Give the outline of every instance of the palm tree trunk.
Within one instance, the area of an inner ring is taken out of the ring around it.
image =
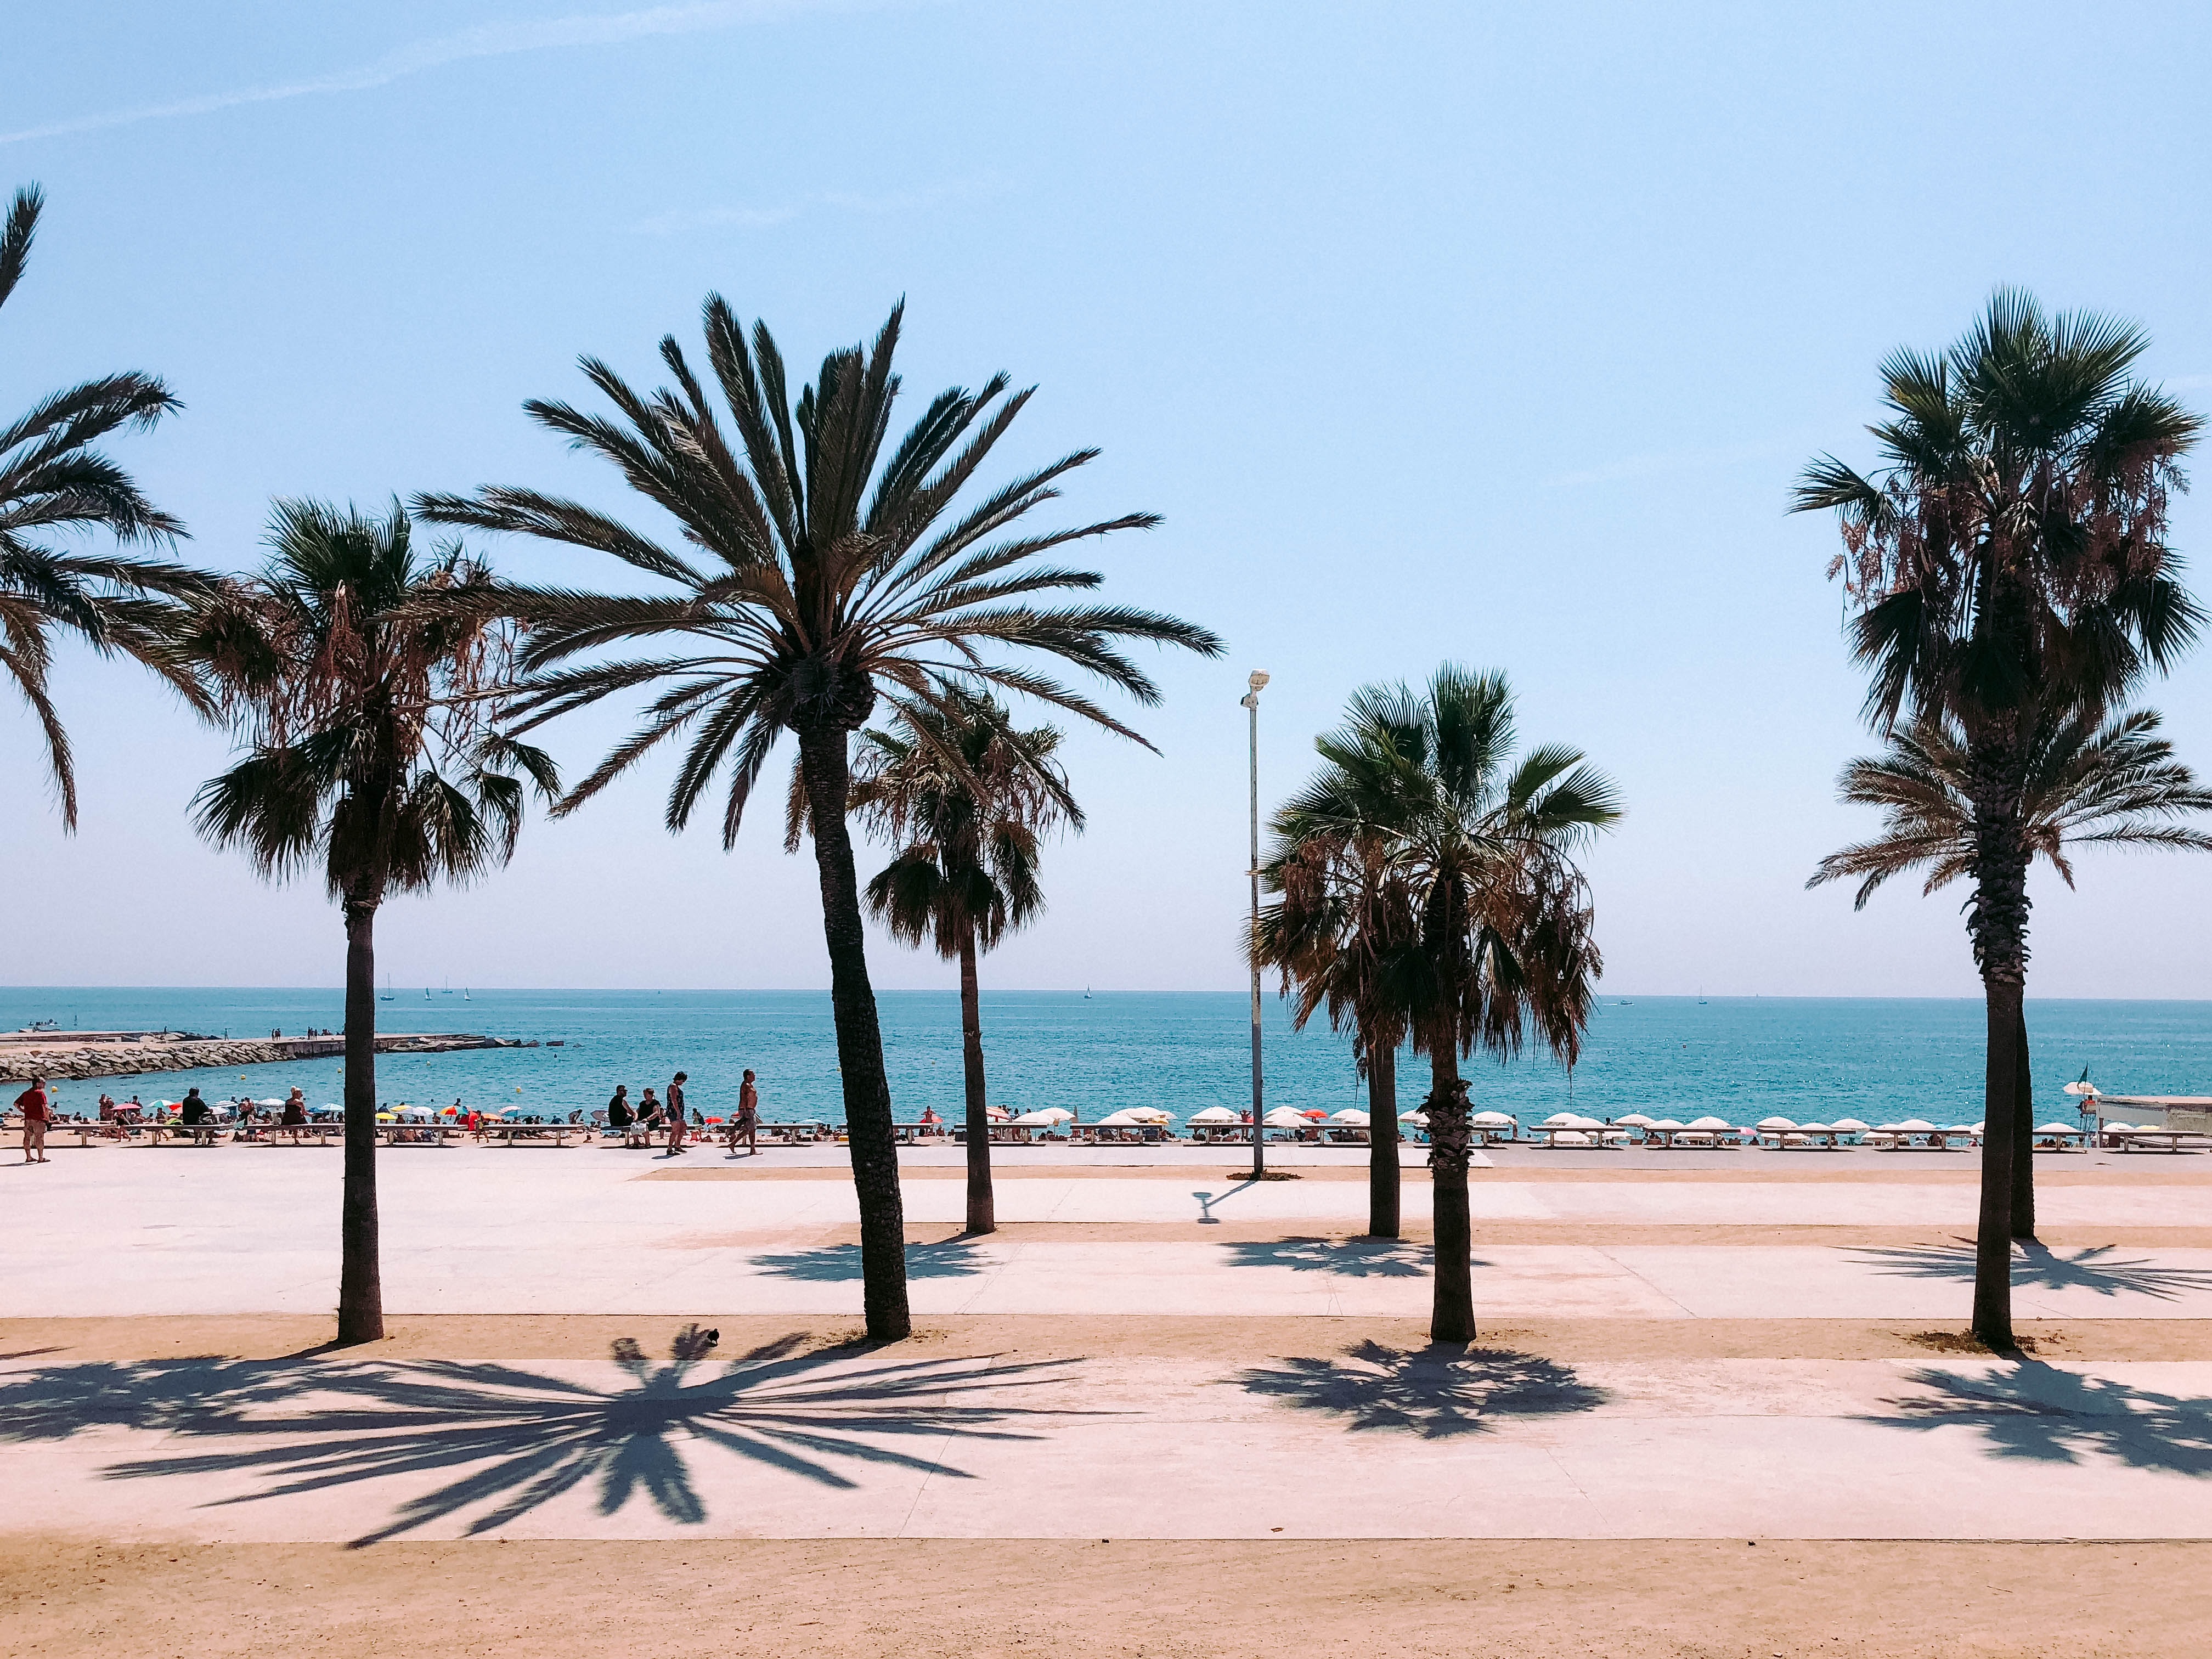
[[[1983,1149],[1972,1322],[1974,1334],[1992,1349],[2009,1350],[2015,1346],[2011,1322],[2011,1274],[2013,1183],[2017,1067],[2021,1040],[2021,988],[2018,979],[1985,975],[1986,1043],[1984,1141]]]
[[[1398,1238],[1401,1234],[1401,1205],[1400,1137],[1396,1129],[1395,1048],[1391,1042],[1372,1044],[1368,1054],[1370,1139],[1369,1237]]]
[[[979,1235],[996,1231],[989,1138],[985,1068],[981,1032],[975,932],[971,925],[963,928],[960,944],[960,984],[965,1098],[967,1191],[967,1232]]]
[[[2033,1158],[2034,1109],[2029,1046],[2023,1011],[2020,1029],[2014,1086],[2016,1106],[2011,1190],[2011,1236],[2016,1239],[2034,1239],[2036,1226]]]
[[[1447,1029],[1431,1046],[1434,1085],[1425,1106],[1432,1151],[1434,1229],[1434,1290],[1431,1336],[1433,1342],[1462,1344],[1474,1340],[1476,1333],[1472,1306],[1471,1245],[1468,1179],[1470,1143],[1468,1091],[1457,1073],[1455,1034]]]
[[[849,779],[847,731],[841,727],[820,725],[799,732],[802,780],[807,794],[832,978],[832,1003],[853,1173],[860,1211],[866,1328],[872,1340],[902,1340],[912,1333],[906,1282],[903,1214],[892,1113],[878,1012],[865,957],[865,934],[847,811]]]
[[[349,898],[343,907],[347,939],[343,1102],[343,1159],[341,1229],[342,1260],[337,1341],[342,1346],[380,1340],[385,1336],[380,1284],[380,1229],[376,1179],[376,1121],[374,958],[374,933],[377,902]]]

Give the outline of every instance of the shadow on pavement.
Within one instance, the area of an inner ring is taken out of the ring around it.
[[[838,1245],[760,1256],[754,1259],[760,1270],[772,1276],[809,1281],[860,1281],[863,1277],[861,1250],[860,1245]],[[996,1264],[969,1243],[956,1239],[934,1243],[910,1244],[906,1247],[907,1273],[908,1279],[948,1279],[978,1275]]]
[[[1242,1371],[1232,1379],[1249,1392],[1280,1401],[1289,1407],[1341,1416],[1348,1430],[1397,1429],[1432,1439],[1492,1431],[1498,1418],[1561,1414],[1593,1409],[1612,1398],[1609,1390],[1583,1382],[1571,1367],[1541,1358],[1510,1351],[1462,1349],[1449,1345],[1405,1352],[1366,1340],[1347,1350],[1340,1359],[1289,1358]]]
[[[2212,1401],[2170,1395],[2101,1376],[2086,1375],[2025,1359],[1984,1373],[1924,1369],[1910,1373],[1908,1380],[1926,1392],[1889,1401],[1890,1413],[1857,1419],[1887,1427],[1922,1431],[1958,1426],[1978,1431],[1991,1457],[2075,1464],[2101,1456],[2136,1468],[2201,1476],[2212,1474]]]
[[[1301,1271],[1323,1271],[1355,1278],[1415,1278],[1427,1274],[1431,1255],[1427,1249],[1393,1239],[1296,1237],[1278,1241],[1237,1243],[1223,1246],[1231,1267],[1286,1267]]]
[[[2186,1291],[2212,1291],[2212,1270],[2160,1267],[2143,1257],[2117,1259],[2112,1246],[2081,1249],[2066,1256],[2033,1242],[2016,1244],[2012,1276],[2014,1285],[2051,1289],[2083,1288],[2110,1297],[2132,1292],[2172,1302]],[[1954,1247],[1856,1248],[1850,1254],[1889,1275],[1972,1283],[1975,1275],[1975,1255],[1972,1246]]]
[[[719,1363],[704,1359],[710,1341],[694,1328],[678,1336],[670,1361],[653,1361],[629,1338],[614,1343],[611,1358],[630,1382],[605,1389],[499,1364],[192,1359],[57,1365],[0,1381],[0,1444],[59,1440],[100,1427],[162,1431],[175,1449],[106,1467],[109,1480],[258,1475],[259,1489],[221,1503],[249,1503],[397,1478],[428,1476],[444,1482],[404,1501],[354,1541],[373,1544],[471,1510],[466,1535],[495,1530],[579,1486],[596,1485],[598,1513],[612,1516],[635,1501],[648,1501],[667,1521],[694,1526],[708,1519],[689,1462],[710,1449],[835,1489],[854,1489],[872,1465],[968,1479],[966,1472],[893,1442],[1037,1439],[1008,1425],[1021,1419],[1094,1413],[1035,1411],[1002,1401],[1006,1391],[1065,1379],[1067,1362],[1000,1364],[988,1357],[892,1362],[855,1349],[800,1351],[801,1339],[786,1338]],[[987,1389],[1000,1404],[974,1399]]]

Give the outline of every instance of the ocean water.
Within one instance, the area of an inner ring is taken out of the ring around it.
[[[1546,1058],[1467,1062],[1475,1104],[1534,1121],[1563,1109],[1598,1115],[1759,1117],[1978,1120],[1983,1011],[1976,1000],[1613,998],[1601,1004],[1573,1077]],[[432,991],[416,986],[378,1006],[383,1032],[471,1031],[564,1045],[379,1059],[379,1097],[388,1103],[514,1105],[555,1115],[601,1107],[619,1081],[637,1095],[685,1069],[690,1102],[708,1116],[733,1107],[741,1070],[757,1070],[767,1121],[842,1119],[829,998],[818,992]],[[1155,1103],[1182,1117],[1208,1105],[1243,1109],[1250,1102],[1249,1000],[1243,994],[997,992],[982,999],[990,1101],[1018,1110],[1061,1105],[1091,1121],[1120,1107]],[[2031,1000],[2028,1013],[2039,1115],[2071,1117],[2061,1087],[2085,1069],[2109,1093],[2212,1094],[2212,1002]],[[0,1030],[50,1018],[78,1029],[179,1029],[244,1037],[342,1024],[342,993],[333,990],[0,988]],[[898,1118],[957,1112],[963,1101],[957,997],[951,991],[880,993],[887,1060]],[[1319,1025],[1294,1032],[1282,1001],[1265,999],[1264,1057],[1267,1104],[1330,1109],[1365,1104],[1347,1042]],[[339,1099],[342,1061],[331,1060],[61,1084],[61,1109],[91,1112],[100,1091],[173,1100],[195,1084],[210,1098],[281,1096],[296,1084],[316,1105]],[[1405,1055],[1400,1060],[1401,1109],[1416,1103],[1429,1084],[1426,1063]]]

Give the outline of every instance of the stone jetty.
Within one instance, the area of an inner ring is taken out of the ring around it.
[[[275,1063],[343,1054],[344,1039],[339,1035],[246,1040],[221,1038],[186,1032],[24,1030],[0,1033],[0,1082],[24,1081],[35,1075],[54,1079],[77,1079]],[[377,1036],[375,1048],[380,1054],[421,1054],[503,1048],[535,1047],[536,1043],[466,1033],[398,1033]]]

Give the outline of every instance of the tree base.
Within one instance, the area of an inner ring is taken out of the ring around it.
[[[1226,1178],[1242,1182],[1263,1181],[1293,1181],[1303,1178],[1296,1173],[1277,1170],[1271,1170],[1257,1172],[1248,1169],[1228,1172]]]

